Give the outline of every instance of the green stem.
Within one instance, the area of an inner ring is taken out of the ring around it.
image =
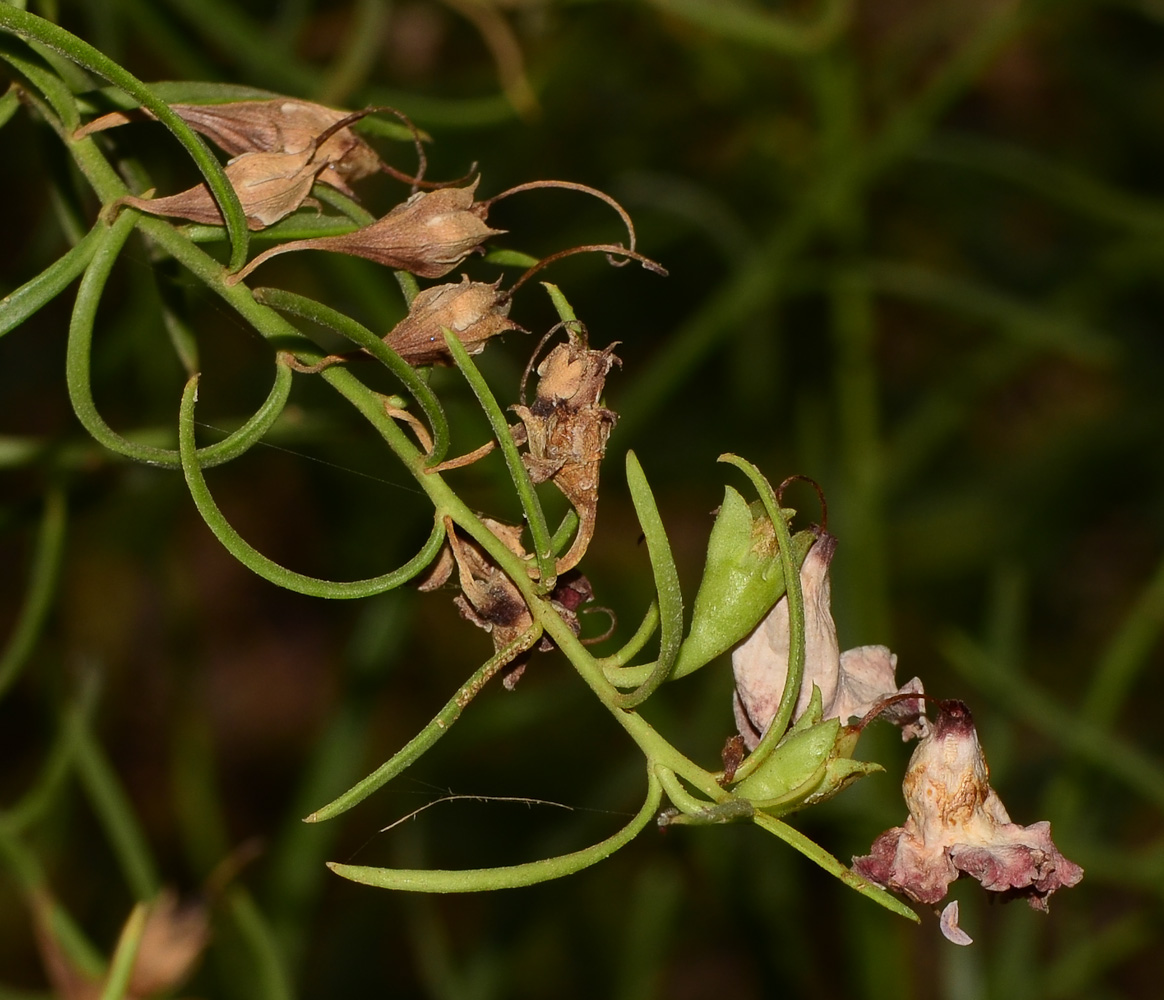
[[[920,924],[920,919],[915,911],[882,888],[861,877],[799,831],[780,820],[761,812],[756,812],[752,820],[756,825],[781,839],[849,887],[889,910]]]
[[[420,870],[375,868],[329,863],[330,869],[346,879],[377,887],[407,891],[432,892],[473,892],[527,886],[574,873],[601,861],[628,843],[650,823],[661,803],[662,791],[658,778],[649,769],[647,796],[638,813],[627,825],[610,837],[588,848],[545,860],[506,867],[460,870]]]
[[[0,698],[15,681],[35,646],[50,609],[60,569],[67,518],[66,497],[62,489],[54,487],[46,494],[44,512],[32,561],[26,595],[10,639],[0,655]]]

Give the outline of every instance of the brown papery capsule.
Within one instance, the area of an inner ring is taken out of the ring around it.
[[[295,154],[314,149],[316,138],[349,116],[348,112],[335,110],[315,103],[289,98],[278,98],[269,100],[242,101],[217,104],[173,104],[171,110],[197,131],[232,156],[254,152]],[[350,183],[382,170],[382,161],[373,149],[348,126],[336,130],[318,149],[319,157],[325,162],[317,179],[351,195]],[[77,138],[130,122],[132,113],[114,112],[93,120],[74,133]],[[147,109],[141,108],[136,113],[148,118],[154,117]]]
[[[271,225],[293,212],[308,200],[308,195],[317,176],[327,165],[309,149],[298,153],[249,152],[236,157],[227,164],[224,172],[237,195],[250,229],[259,230]],[[176,194],[160,198],[125,196],[113,203],[113,207],[127,205],[151,214],[185,219],[208,225],[223,225],[224,219],[217,203],[206,184],[201,184]]]
[[[445,188],[415,194],[375,222],[345,235],[296,240],[274,247],[259,255],[232,278],[232,282],[240,280],[269,258],[289,251],[309,249],[332,251],[361,257],[426,278],[437,278],[446,275],[489,238],[505,231],[490,228],[483,220],[486,206],[474,204],[477,180],[463,188]]]
[[[402,358],[415,367],[434,364],[449,365],[452,361],[444,340],[443,329],[450,329],[461,341],[470,355],[480,353],[489,339],[505,331],[522,328],[507,318],[511,300],[499,290],[498,284],[474,282],[465,277],[461,282],[434,286],[422,291],[414,298],[408,315],[383,338]]]

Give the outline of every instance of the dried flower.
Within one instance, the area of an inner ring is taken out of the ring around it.
[[[1026,899],[1033,908],[1046,911],[1048,897],[1061,887],[1077,885],[1084,873],[1080,867],[1062,856],[1051,839],[1049,823],[1043,821],[1024,827],[1012,823],[996,792],[989,785],[989,770],[968,708],[961,701],[942,701],[938,718],[921,739],[910,761],[902,786],[909,814],[904,826],[888,830],[876,839],[868,856],[854,859],[853,870],[865,878],[925,904],[935,904],[946,896],[950,883],[964,874],[976,878],[987,890]],[[957,943],[962,943],[956,911],[943,915],[943,933]]]
[[[811,703],[814,686],[820,691],[824,719],[837,718],[843,723],[866,714],[878,702],[895,693],[922,692],[921,682],[915,678],[897,690],[894,678],[897,657],[884,646],[861,646],[841,653],[831,612],[831,594],[828,571],[836,546],[836,538],[822,531],[803,561],[800,574],[805,611],[805,667],[792,719],[799,719]],[[746,640],[733,650],[732,657],[736,685],[734,707],[737,726],[749,749],[755,748],[777,712],[787,678],[790,647],[790,629],[787,597],[782,597]],[[903,738],[910,738],[918,731],[908,723],[921,713],[920,703],[908,700],[884,714],[903,727]]]
[[[600,405],[606,375],[618,359],[613,353],[613,344],[601,351],[589,349],[584,335],[568,328],[568,342],[554,348],[537,369],[539,381],[533,406],[516,405],[512,407],[522,422],[521,434],[529,446],[522,459],[534,484],[552,480],[578,514],[579,524],[570,550],[555,562],[558,574],[573,568],[583,556],[595,531],[599,470],[609,436],[618,416]]]
[[[251,152],[235,157],[225,166],[225,175],[237,194],[250,229],[257,230],[272,225],[304,204],[317,176],[327,164],[310,149],[295,153]],[[222,225],[224,220],[220,209],[206,184],[200,184],[174,195],[158,198],[123,196],[113,206],[127,205],[151,214],[181,218],[208,225]]]
[[[187,978],[200,958],[210,938],[208,910],[204,903],[197,901],[180,903],[175,893],[167,888],[150,905],[125,995],[130,1000],[140,1000],[169,993]],[[36,895],[32,900],[37,940],[46,973],[56,993],[66,1000],[98,1000],[105,992],[103,983],[88,976],[78,968],[58,942],[53,926],[52,909],[55,904],[47,895]]]
[[[173,104],[169,108],[194,129],[208,138],[232,157],[252,152],[297,154],[313,149],[319,137],[349,116],[348,112],[335,110],[315,103],[289,98],[266,99],[212,104]],[[375,151],[349,127],[345,126],[328,137],[318,150],[318,156],[323,162],[318,179],[350,195],[350,183],[379,171],[383,164]],[[77,138],[130,122],[130,113],[115,112],[93,120],[76,132]],[[154,117],[146,108],[138,111],[148,117]]]
[[[452,364],[442,332],[447,327],[461,340],[470,355],[480,353],[490,338],[508,330],[521,329],[508,318],[510,299],[499,291],[498,284],[472,282],[464,276],[461,282],[434,286],[420,292],[413,300],[408,315],[385,336],[385,341],[411,365]]]
[[[416,193],[378,220],[348,234],[291,241],[272,248],[257,256],[231,280],[240,280],[271,257],[294,250],[313,249],[343,253],[361,257],[426,278],[437,278],[446,275],[489,238],[505,231],[490,228],[483,220],[487,205],[473,203],[478,180],[467,186]]]

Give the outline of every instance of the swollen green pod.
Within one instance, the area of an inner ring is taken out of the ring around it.
[[[737,491],[728,486],[710,535],[704,572],[694,604],[692,623],[671,676],[677,678],[692,672],[733,647],[752,630],[785,593],[785,583],[773,524],[760,503],[749,505]],[[800,565],[815,537],[807,530],[793,536],[794,564]],[[795,512],[784,510],[786,520]]]

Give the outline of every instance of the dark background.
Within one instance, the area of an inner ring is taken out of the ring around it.
[[[552,270],[597,345],[621,341],[606,400],[622,417],[608,451],[597,536],[583,567],[628,636],[650,598],[649,570],[621,471],[624,450],[635,449],[657,494],[690,603],[723,482],[741,483],[714,458],[727,450],[750,458],[775,482],[799,472],[822,484],[840,546],[832,571],[841,647],[885,641],[938,697],[961,697],[973,708],[999,792],[1017,823],[1051,820],[1059,847],[1088,873],[1044,915],[956,886],[972,948],[949,946],[927,913],[916,928],[848,890],[753,826],[648,831],[599,867],[533,888],[467,898],[396,895],[338,880],[322,862],[445,868],[515,863],[578,848],[610,834],[638,806],[640,755],[558,654],[538,655],[514,693],[489,688],[430,755],[347,816],[315,827],[297,821],[400,748],[491,651],[488,638],[458,618],[450,591],[331,603],[283,592],[234,563],[199,520],[179,474],[133,466],[89,443],[69,407],[62,370],[70,291],[0,342],[0,634],[9,634],[23,600],[45,485],[63,483],[69,502],[68,544],[48,625],[19,681],[0,702],[0,804],[34,786],[70,706],[92,688],[91,732],[119,775],[164,881],[193,892],[239,844],[261,851],[238,875],[270,930],[281,974],[266,978],[235,909],[216,908],[214,944],[184,996],[1014,998],[1156,996],[1164,870],[1159,628],[1164,621],[1164,337],[1164,6],[1154,3],[694,2],[229,2],[225,0],[65,0],[39,8],[147,80],[208,79],[250,84],[344,106],[392,103],[430,133],[430,177],[457,178],[479,164],[482,197],[535,178],[564,178],[609,190],[635,215],[643,252],[669,267],[669,279],[580,257]],[[249,542],[292,569],[338,580],[374,575],[404,561],[428,531],[428,508],[375,435],[315,379],[297,376],[290,409],[265,446],[209,475],[217,501]],[[200,338],[205,434],[252,411],[269,389],[269,348],[222,304],[163,262],[155,283],[144,244],[130,241],[99,315],[93,379],[98,408],[116,429],[173,429],[184,375],[158,318],[159,284]],[[67,249],[52,191],[75,189],[59,140],[23,108],[0,131],[0,293],[19,287]],[[106,952],[133,900],[83,787],[67,776],[29,843],[66,908]],[[897,786],[908,753],[891,733],[871,731],[861,751],[889,767],[796,823],[844,861],[905,817]],[[270,263],[261,280],[322,299],[385,332],[404,311],[391,275],[372,264],[304,252]],[[510,232],[496,244],[535,254],[621,236],[610,209],[572,193],[540,191],[499,203],[489,222]],[[686,752],[710,768],[732,727],[727,659],[660,693],[644,714]],[[40,996],[45,984],[17,882],[0,867],[0,998]],[[166,192],[193,181],[190,165],[159,127],[142,123],[118,138]],[[492,458],[451,479],[472,506],[512,520],[518,511]],[[511,332],[480,359],[500,398],[511,399],[533,342]],[[455,424],[454,451],[476,447],[488,432],[457,374],[435,377]],[[576,811],[493,802],[444,803],[385,835],[379,828],[446,793],[547,798]],[[516,299],[514,319],[537,332],[554,322],[547,299],[532,283]],[[374,213],[405,196],[401,184],[377,177],[360,191]],[[408,146],[378,141],[385,158],[411,170]],[[812,490],[795,487],[788,500],[818,518]],[[475,260],[465,270],[491,280],[498,270]]]

